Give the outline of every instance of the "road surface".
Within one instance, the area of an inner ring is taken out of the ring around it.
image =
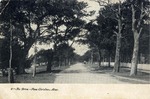
[[[56,73],[56,78],[54,83],[72,83],[76,84],[77,83],[82,84],[80,83],[87,84],[125,84],[128,82],[124,82],[120,81],[114,77],[110,76],[110,75],[103,72],[101,73],[94,73],[89,70],[86,66],[87,65],[80,63],[76,63],[78,64],[75,64],[71,66],[67,69],[66,69],[61,72],[57,74]]]

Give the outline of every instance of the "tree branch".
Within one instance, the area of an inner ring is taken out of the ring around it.
[[[106,0],[90,0],[93,1],[97,2],[100,6],[104,6],[111,5],[111,4],[110,1],[111,0],[104,1]],[[116,18],[113,19],[118,20],[119,16],[121,16],[120,13],[116,12],[115,9],[112,8],[112,5],[110,8],[111,12],[112,11],[116,14]],[[119,0],[119,6],[121,6],[121,1]],[[102,14],[101,13],[101,15],[102,15]]]
[[[1,10],[0,15],[1,15],[9,4],[11,0],[9,0],[3,9]]]
[[[141,7],[140,11],[141,9],[140,18],[138,22],[137,27],[138,28],[139,28],[141,24],[141,22],[143,18],[145,15],[143,6],[143,2],[141,2]]]
[[[110,2],[110,0],[107,0],[107,3],[106,0],[92,0],[90,1],[95,1],[96,2],[101,6],[105,6],[109,4]],[[103,4],[102,5],[102,3],[103,3]]]
[[[43,30],[40,34],[40,35],[45,34],[43,33],[49,30],[47,29]]]
[[[132,29],[133,33],[135,29],[135,20],[136,22],[135,15],[135,9],[133,4],[131,5],[132,11]]]
[[[69,47],[72,47],[73,43],[74,45],[75,40],[74,38],[73,40]]]
[[[141,27],[139,31],[138,37],[140,37],[142,33],[143,28]]]
[[[118,34],[119,33],[113,30],[113,31],[117,36]]]

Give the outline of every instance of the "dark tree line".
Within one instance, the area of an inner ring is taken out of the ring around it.
[[[111,3],[110,0],[93,0],[97,2],[102,6],[96,19],[92,20],[88,23],[82,18],[92,15],[94,13],[90,12],[88,13],[85,9],[88,5],[84,2],[80,2],[76,0],[12,0],[2,0],[0,3],[0,32],[3,37],[0,41],[1,46],[0,50],[1,67],[3,69],[10,68],[16,68],[18,74],[24,73],[24,69],[31,66],[31,64],[35,57],[42,57],[47,61],[48,65],[47,71],[51,71],[52,63],[58,66],[65,65],[70,65],[76,59],[80,57],[79,55],[75,54],[72,45],[75,41],[75,37],[78,37],[80,32],[84,32],[81,30],[85,29],[87,34],[83,35],[84,40],[79,40],[83,43],[89,44],[91,50],[85,54],[85,60],[90,60],[86,57],[91,57],[91,62],[95,60],[99,62],[99,66],[101,66],[101,63],[106,57],[109,62],[109,67],[111,61],[115,61],[113,72],[119,72],[120,62],[131,62],[131,70],[130,75],[136,75],[137,71],[137,66],[138,62],[150,63],[149,42],[150,37],[149,34],[150,31],[149,26],[149,8],[150,2],[147,0],[126,0],[122,3],[121,0],[117,3]],[[37,53],[32,57],[28,57],[29,51],[32,47],[39,43],[53,44],[53,48],[48,50],[43,50]]]
[[[82,36],[87,39],[81,40],[82,43],[88,43],[91,49],[96,48],[98,53],[99,53],[99,67],[102,58],[101,54],[106,52],[109,53],[107,57],[109,58],[108,60],[110,64],[110,59],[111,59],[115,62],[113,72],[119,72],[120,64],[120,62],[130,62],[131,64],[131,70],[130,75],[132,76],[137,74],[137,64],[141,62],[141,61],[144,56],[144,63],[149,63],[149,54],[150,56],[149,49],[149,37],[150,39],[149,32],[149,8],[150,2],[147,0],[126,0],[122,3],[121,0],[117,3],[111,3],[110,0],[106,1],[102,0],[93,0],[97,2],[98,2],[100,6],[102,6],[103,7],[99,10],[99,14],[98,17],[94,20],[93,20],[86,25],[85,28],[87,31],[86,35]]]
[[[48,65],[48,70],[51,70],[50,66],[53,59],[52,58],[58,62],[65,61],[65,65],[70,64],[71,60],[71,56],[75,55],[73,51],[72,45],[69,45],[69,41],[73,41],[75,37],[79,34],[85,22],[82,18],[91,14],[89,12],[89,14],[83,9],[87,7],[87,3],[83,2],[79,2],[76,0],[24,0],[2,0],[0,3],[1,14],[0,15],[0,32],[3,37],[4,37],[1,42],[1,61],[2,63],[1,68],[5,69],[8,68],[10,59],[10,54],[12,54],[11,65],[12,68],[17,68],[17,73],[19,74],[24,73],[24,69],[31,66],[31,63],[33,59],[33,57],[28,58],[29,51],[33,45],[34,46],[37,42],[43,43],[42,42],[49,44],[54,44],[53,49],[53,56],[50,50],[44,51],[42,53],[47,60],[49,67]],[[12,50],[9,50],[11,46]],[[12,40],[9,39],[11,38]]]

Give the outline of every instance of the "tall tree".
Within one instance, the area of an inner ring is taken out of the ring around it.
[[[84,9],[87,5],[87,4],[83,2],[79,2],[76,0],[66,1],[68,0],[44,0],[46,1],[38,0],[34,0],[30,1],[10,1],[9,4],[3,12],[0,17],[2,23],[7,27],[8,27],[9,17],[9,15],[12,16],[12,24],[15,28],[19,30],[19,32],[16,37],[18,38],[20,43],[22,47],[23,52],[22,57],[19,62],[20,62],[19,69],[17,70],[21,73],[23,73],[29,50],[35,42],[40,40],[40,41],[46,38],[51,39],[49,40],[54,41],[57,43],[69,40],[68,38],[72,38],[76,36],[80,31],[80,26],[83,22],[81,19],[82,17],[87,15],[84,10]],[[6,0],[2,1],[2,5],[6,5]],[[61,28],[62,26],[66,26],[64,30],[60,30],[60,26]],[[9,13],[12,8],[12,13]],[[4,32],[8,34],[8,31]],[[45,33],[47,34],[49,35],[45,35]]]
[[[102,59],[101,50],[106,50],[110,53],[109,54],[114,51],[109,51],[112,50],[113,50],[113,46],[115,41],[114,38],[115,38],[114,35],[113,30],[115,30],[116,24],[117,24],[115,20],[113,20],[110,18],[103,17],[102,15],[99,15],[96,20],[97,21],[91,22],[89,22],[86,26],[85,28],[89,31],[88,32],[85,37],[86,38],[84,42],[89,44],[91,48],[96,48],[98,52],[99,56],[99,67]]]
[[[118,23],[117,30],[113,32],[116,34],[116,40],[117,38],[116,43],[116,47],[115,60],[113,72],[119,72],[120,60],[120,56],[121,42],[122,33],[124,26],[123,21],[123,17],[121,12],[122,10],[122,4],[121,0],[118,0],[119,2],[115,4],[110,1],[112,0],[103,1],[105,0],[94,0],[94,1],[98,2],[100,6],[106,7],[109,9],[107,10],[111,12],[108,13],[112,12],[110,13],[114,12],[115,16],[115,17],[112,18],[115,19]]]
[[[14,32],[13,35],[15,34],[16,36],[14,37],[18,38],[18,40],[20,44],[21,46],[22,44],[22,49],[20,50],[24,50],[21,52],[23,52],[22,57],[19,62],[21,63],[19,65],[18,68],[19,73],[23,73],[24,72],[24,68],[25,66],[26,60],[28,53],[29,50],[33,44],[37,35],[36,35],[39,29],[39,27],[38,29],[39,24],[37,24],[37,29],[35,30],[31,30],[32,28],[31,29],[30,24],[31,16],[30,18],[29,13],[31,13],[30,7],[33,7],[33,10],[35,10],[35,5],[37,6],[34,2],[33,0],[33,2],[25,1],[10,1],[9,4],[3,12],[0,17],[1,21],[1,24],[2,22],[4,26],[5,24],[4,28],[9,26],[9,20],[7,19],[12,19],[11,24],[14,28],[18,30],[18,32]],[[32,15],[34,15],[34,17],[32,17],[32,23],[37,23],[35,19],[36,19],[35,16],[39,15],[39,13],[37,14],[32,11]],[[8,31],[3,31],[4,35],[8,33],[9,30],[8,28]],[[6,1],[2,1],[2,5],[6,3],[8,2]],[[11,12],[13,13],[8,13]],[[30,6],[31,5],[33,6]]]
[[[127,0],[129,1],[131,5],[132,15],[132,30],[134,38],[134,43],[133,54],[131,63],[131,67],[130,76],[133,76],[137,74],[137,66],[138,62],[139,46],[139,41],[142,33],[144,21],[145,20],[148,13],[148,7],[150,4],[150,2],[147,0],[133,0],[135,1],[131,0]]]

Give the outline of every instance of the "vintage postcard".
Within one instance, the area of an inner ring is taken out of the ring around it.
[[[0,99],[75,99],[150,99],[150,43],[150,0],[0,0]]]

